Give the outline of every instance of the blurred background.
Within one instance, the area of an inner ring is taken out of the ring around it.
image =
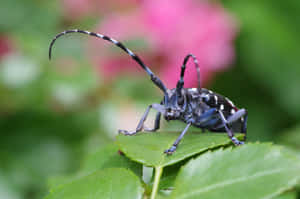
[[[26,0],[2,0],[0,10],[0,199],[41,198],[47,193],[47,179],[52,176],[66,175],[76,172],[85,156],[100,147],[113,141],[118,129],[134,129],[147,106],[152,103],[160,102],[162,95],[149,79],[145,72],[121,50],[107,42],[86,35],[72,34],[61,37],[54,45],[52,62],[48,61],[48,46],[56,34],[66,29],[78,28],[102,33],[124,42],[126,46],[139,55],[144,61],[163,81],[170,88],[174,87],[179,77],[180,67],[186,54],[192,53],[199,58],[202,85],[228,97],[239,107],[247,109],[249,113],[248,126],[248,141],[269,141],[286,145],[296,150],[300,150],[300,66],[299,46],[300,18],[300,1],[296,0],[276,1],[272,0],[229,0],[225,1],[181,0],[166,1],[120,0],[105,1],[99,0],[58,0],[48,1]],[[196,87],[196,76],[193,64],[189,63],[185,79],[187,87]],[[162,121],[162,128],[169,131],[177,131],[185,125],[178,122],[167,123]],[[148,123],[152,125],[153,112]]]

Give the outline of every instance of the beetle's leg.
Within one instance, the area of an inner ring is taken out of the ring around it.
[[[222,111],[219,110],[218,112],[222,122],[226,130],[229,137],[235,145],[240,145],[245,143],[241,141],[239,141],[235,136],[234,138],[234,133],[232,131],[229,127],[228,124],[229,124],[225,117],[224,116],[222,112]]]
[[[180,142],[187,131],[191,124],[192,123],[188,123],[184,130],[182,132],[170,148],[164,151],[164,153],[169,154],[173,154],[171,153],[175,152],[176,149],[179,143]]]
[[[134,135],[143,129],[143,126],[146,119],[148,115],[151,108],[151,104],[146,110],[138,124],[138,125],[135,131],[130,132],[126,130],[119,130],[118,132],[123,134],[126,135]]]
[[[247,112],[245,109],[239,109],[239,110],[229,117],[227,119],[227,123],[230,124],[240,119],[244,119],[242,120],[242,124],[241,133],[245,134],[244,135],[244,141],[246,140],[247,124],[248,113]]]
[[[144,127],[144,130],[150,132],[152,132],[158,130],[160,128],[160,124],[161,114],[160,112],[157,112],[154,125],[154,128],[150,128]]]
[[[160,112],[164,111],[164,107],[162,105],[158,104],[153,104],[149,106],[148,107],[142,117],[135,131],[130,132],[126,130],[119,130],[118,132],[122,134],[129,135],[134,135],[142,130],[143,130],[145,120],[146,120],[148,115],[151,108],[153,108]],[[160,119],[160,116],[159,117]],[[159,121],[158,122],[159,124]]]
[[[246,114],[245,114],[243,123],[242,130],[241,132],[244,133],[244,142],[246,140],[247,136],[247,124],[248,114],[246,110]]]
[[[247,111],[244,109],[239,109],[238,111],[231,115],[227,118],[227,123],[230,124],[238,120],[246,115],[247,115]]]

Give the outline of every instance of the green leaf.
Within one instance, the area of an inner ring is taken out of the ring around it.
[[[124,169],[120,169],[114,168],[112,169],[106,169],[96,172],[67,184],[58,187],[51,192],[45,199],[80,199],[85,198],[102,199],[106,198],[115,199],[125,199],[142,198],[143,189],[139,180],[131,171]]]
[[[199,198],[203,199],[208,198],[241,198],[245,199],[272,198],[278,195],[297,184],[300,174],[300,160],[287,150],[282,147],[274,146],[270,144],[248,144],[234,149],[220,150],[213,152],[208,152],[194,160],[190,161],[180,172],[175,183],[175,188],[170,198],[182,199],[183,198]]]
[[[159,190],[166,190],[168,193],[168,190],[172,190],[174,187],[175,180],[179,172],[181,167],[187,163],[192,157],[170,166],[168,166],[163,168],[163,172],[160,179],[159,184]],[[150,184],[150,186],[153,186],[154,180],[154,175]]]
[[[168,189],[169,188],[174,187],[174,183],[177,176],[181,167],[182,167],[183,163],[180,162],[180,163],[166,167],[165,169],[164,167],[164,171],[161,177],[159,184],[159,188],[160,190],[164,189]],[[187,161],[182,161],[185,162]]]
[[[118,146],[114,144],[112,144],[104,147],[99,150],[95,153],[88,156],[86,160],[85,160],[82,168],[80,171],[83,173],[90,173],[101,169],[108,168],[126,168],[131,170],[138,176],[142,176],[142,165],[132,161],[125,156],[118,153]]]
[[[87,156],[87,158],[83,161],[83,165],[82,167],[77,174],[69,176],[63,176],[53,177],[49,178],[48,183],[48,187],[53,190],[56,186],[68,183],[81,177],[86,176],[94,172],[102,169],[111,168],[122,168],[129,169],[134,172],[137,176],[142,177],[142,165],[132,161],[123,155],[119,154],[118,152],[118,148],[115,144],[111,144],[101,148],[96,152]]]
[[[179,135],[181,133],[141,133],[134,136],[130,136],[120,135],[117,136],[117,143],[119,146],[121,151],[127,156],[133,160],[143,164],[147,166],[158,167],[162,167],[174,164],[182,160],[210,149],[230,144],[232,140],[228,139],[227,134],[199,133],[194,133],[188,132],[183,139],[179,145],[175,153],[171,155],[167,155],[163,152],[170,147]]]

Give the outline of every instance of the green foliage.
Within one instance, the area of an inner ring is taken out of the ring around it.
[[[245,69],[249,75],[263,86],[267,88],[267,92],[273,97],[276,105],[287,110],[291,114],[299,117],[300,111],[299,100],[300,102],[299,83],[300,68],[298,64],[300,60],[298,53],[300,49],[298,44],[300,40],[298,36],[300,28],[299,17],[298,13],[300,6],[299,2],[294,0],[278,1],[265,0],[267,1],[253,0],[244,2],[237,0],[232,0],[228,1],[224,1],[225,4],[240,21],[242,31],[237,45],[239,53],[239,65]]]
[[[118,135],[116,144],[109,145],[92,154],[87,157],[77,175],[72,177],[56,179],[62,183],[53,183],[50,193],[45,199],[64,198],[80,198],[84,197],[103,198],[115,197],[126,198],[190,198],[247,198],[251,199],[266,198],[284,198],[291,199],[295,198],[295,192],[283,193],[296,186],[300,176],[300,160],[295,153],[281,146],[273,145],[269,143],[262,144],[258,143],[252,143],[237,147],[228,147],[230,142],[225,134],[217,134],[205,133],[195,134],[191,133],[186,136],[173,155],[167,155],[162,152],[170,146],[178,134],[174,133],[142,133],[135,136]],[[149,183],[142,181],[141,166],[151,166],[155,168],[155,175]],[[119,154],[118,149],[126,155]],[[171,189],[171,194],[166,191]],[[140,188],[142,183],[144,188]]]
[[[108,145],[99,149],[99,150],[87,156],[87,157],[83,162],[83,163],[79,172],[74,175],[68,176],[61,176],[51,177],[48,181],[48,186],[52,189],[57,186],[63,184],[70,182],[74,180],[90,174],[94,172],[108,168],[124,168],[129,169],[134,172],[134,174],[140,177],[142,176],[142,165],[139,164],[130,160],[118,152],[118,148],[116,145],[112,144],[113,145]]]
[[[116,168],[114,169],[105,169],[91,174],[58,187],[52,190],[51,193],[44,199],[71,199],[94,198],[106,198],[117,199],[121,198],[128,199],[137,198],[141,198],[143,189],[139,180],[132,172],[125,169]]]
[[[277,143],[282,144],[283,144],[292,148],[296,150],[300,150],[300,127],[299,125],[287,131],[283,134],[279,136],[278,137],[276,140]]]
[[[137,176],[141,176],[142,174],[142,166],[139,164],[135,162],[131,161],[123,155],[121,155],[121,152],[118,152],[118,147],[115,145],[106,145],[108,146],[104,147],[98,151],[88,156],[86,160],[84,162],[81,172],[86,173],[96,171],[100,169],[109,168],[117,168],[121,167],[122,168],[126,168],[132,170]]]

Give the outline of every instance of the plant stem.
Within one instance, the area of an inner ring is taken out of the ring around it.
[[[157,194],[159,185],[160,179],[161,176],[163,171],[163,167],[157,166],[159,167],[155,167],[155,175],[154,182],[151,195],[151,199],[155,199],[155,198]]]

